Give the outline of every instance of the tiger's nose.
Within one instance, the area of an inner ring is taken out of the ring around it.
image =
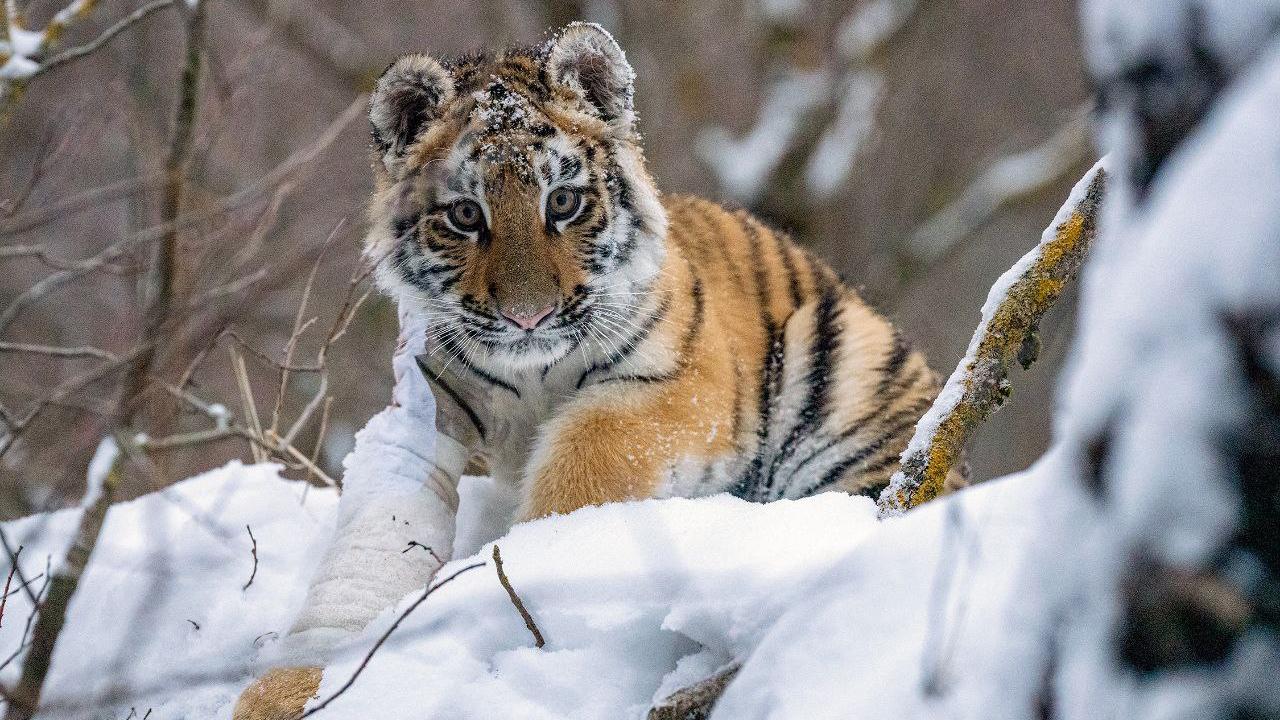
[[[535,329],[539,324],[553,313],[555,308],[554,304],[549,304],[542,308],[531,312],[523,309],[500,310],[501,315],[516,326],[527,331]]]

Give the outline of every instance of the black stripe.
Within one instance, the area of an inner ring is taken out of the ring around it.
[[[739,435],[742,423],[743,415],[743,386],[742,369],[738,362],[733,362],[734,376],[734,400],[732,414],[731,437],[736,448],[739,442]]]
[[[671,303],[671,295],[667,294],[654,312],[649,315],[639,329],[628,338],[624,344],[601,363],[594,364],[582,373],[576,384],[576,389],[580,389],[589,377],[595,373],[607,371],[631,355],[649,336],[653,330],[666,316],[669,311]]]
[[[882,397],[897,380],[911,353],[911,348],[899,331],[895,328],[893,332],[893,343],[889,353],[883,365],[879,370],[882,376],[875,392],[875,397]]]
[[[919,417],[913,417],[895,426],[872,442],[830,468],[818,482],[813,484],[801,493],[799,497],[805,497],[821,491],[840,480],[846,472],[858,464],[863,462],[878,452],[888,443],[915,425]]]
[[[785,364],[785,349],[781,331],[771,323],[766,328],[765,352],[761,362],[760,383],[757,396],[756,450],[751,460],[730,492],[734,495],[747,500],[758,501],[762,499],[761,476],[765,454],[768,448],[768,437],[771,424],[773,399],[778,395]]]
[[[517,388],[509,383],[488,373],[471,363],[463,354],[459,354],[459,358],[463,365],[479,378],[493,385],[508,391],[520,398],[521,394]]]
[[[482,441],[486,440],[487,431],[485,426],[478,416],[458,393],[445,382],[440,375],[432,373],[421,356],[415,356],[415,361],[426,377],[436,376],[433,383],[444,390],[464,411],[480,436]]]
[[[575,156],[570,155],[560,158],[557,179],[564,180],[576,176],[582,167],[582,161]]]
[[[720,239],[719,241],[713,240],[712,244],[719,253],[736,287],[741,287],[745,284],[740,269],[728,250],[727,243],[722,240],[723,233],[717,218],[713,213],[712,206],[708,204],[698,203],[696,207],[698,214],[708,231],[707,237]]]
[[[755,259],[753,273],[755,284],[755,294],[759,303],[762,320],[766,326],[773,324],[770,299],[771,293],[768,280],[763,263],[758,260],[761,256],[761,244],[758,230],[748,217],[744,215],[738,217],[742,228],[748,238],[750,249],[750,257]]]
[[[793,305],[793,309],[797,308],[804,302],[798,273],[794,261],[789,252],[789,242],[779,232],[770,231],[773,240],[788,279],[789,287]]]
[[[596,385],[602,385],[613,382],[631,382],[649,384],[661,383],[668,382],[678,377],[678,370],[673,372],[657,375],[623,375],[607,377],[597,381]]]
[[[791,473],[792,477],[798,477],[810,463],[822,457],[835,446],[840,444],[862,431],[868,422],[881,416],[888,408],[894,402],[898,399],[901,393],[899,392],[889,396],[885,397],[877,407],[861,416],[823,446],[811,453],[801,461]],[[892,419],[901,417],[907,414],[914,414],[916,421],[933,402],[932,397],[926,396],[896,415]],[[920,371],[911,376],[912,382],[919,377]]]
[[[781,465],[791,458],[802,440],[814,434],[822,425],[830,414],[829,402],[831,381],[835,370],[836,353],[842,328],[836,322],[839,313],[838,298],[834,293],[823,294],[814,312],[814,323],[813,336],[809,352],[810,360],[809,370],[806,378],[807,392],[804,404],[799,413],[798,420],[772,459],[768,473],[764,478],[767,489],[773,487],[776,474]]]

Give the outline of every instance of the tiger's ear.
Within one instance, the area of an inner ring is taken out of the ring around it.
[[[444,109],[453,99],[455,92],[453,80],[448,72],[438,61],[424,54],[411,54],[400,58],[389,66],[377,81],[370,103],[369,114],[374,142],[388,171],[395,177],[402,164],[406,151],[434,121],[440,118]]]
[[[620,46],[606,30],[594,23],[575,22],[567,26],[552,40],[547,61],[548,74],[555,81],[575,92],[589,111],[603,119],[622,137],[628,137],[634,132],[635,118],[633,103],[635,74]]]

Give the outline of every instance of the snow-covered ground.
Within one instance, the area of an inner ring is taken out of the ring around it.
[[[447,565],[438,578],[473,562],[488,562],[437,592],[399,627],[350,689],[315,717],[382,718],[638,718],[654,700],[758,649],[715,717],[823,717],[832,685],[861,717],[899,717],[920,703],[919,683],[936,665],[945,678],[977,677],[956,667],[957,647],[987,647],[988,623],[1016,621],[1025,599],[1011,595],[1021,549],[1036,526],[1022,510],[1042,491],[1034,474],[993,483],[905,517],[879,522],[871,500],[837,494],[759,505],[724,496],[695,500],[678,499],[611,505],[521,525],[499,541],[507,574],[548,641],[539,650],[493,572],[490,546],[476,547],[486,531],[479,517],[463,512],[458,553],[476,553]],[[292,619],[332,525],[336,496],[279,479],[275,467],[231,465],[112,509],[102,543],[84,579],[56,654],[44,717],[122,718],[152,710],[151,718],[228,718],[235,697]],[[48,555],[59,556],[74,528],[75,510],[5,524],[10,543],[24,544],[21,566],[28,579],[42,572]],[[415,592],[380,618],[326,670],[319,697],[327,698],[350,677],[374,641],[419,593]],[[0,630],[0,650],[9,651],[18,644],[30,606],[22,592],[10,595]],[[487,481],[471,478],[464,486],[463,505],[479,506]],[[252,585],[244,589],[253,567],[248,525],[257,541],[259,565]],[[964,543],[945,541],[949,533],[963,533]]]

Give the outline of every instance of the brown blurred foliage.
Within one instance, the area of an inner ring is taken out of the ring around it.
[[[444,55],[510,42],[539,42],[550,29],[576,18],[599,21],[615,34],[637,71],[637,101],[651,169],[665,193],[694,193],[753,208],[775,224],[791,230],[897,321],[945,375],[962,355],[991,282],[1036,242],[1074,181],[1091,161],[1085,149],[1056,173],[926,259],[912,252],[908,239],[1001,157],[1037,146],[1068,124],[1088,95],[1079,57],[1074,3],[1069,1],[927,0],[909,4],[900,25],[856,58],[847,53],[847,20],[873,3],[862,0],[667,0],[344,2],[285,0],[210,0],[203,63],[181,212],[197,218],[179,228],[177,293],[194,309],[219,308],[238,335],[275,358],[282,355],[311,263],[332,231],[339,228],[321,261],[309,304],[324,329],[338,313],[358,259],[364,200],[371,186],[367,128],[359,116],[313,159],[228,211],[217,203],[253,184],[319,137],[396,55],[412,50]],[[175,6],[136,24],[95,52],[35,78],[10,105],[0,130],[0,228],[0,247],[39,245],[56,259],[82,259],[160,222],[164,201],[153,180],[168,158],[185,51],[183,11]],[[150,255],[142,244],[26,308],[0,334],[2,341],[129,351],[144,328],[137,293]],[[92,450],[110,422],[113,388],[105,382],[51,408],[0,461],[0,514],[7,517],[78,496]],[[335,475],[356,429],[390,398],[390,356],[396,329],[391,306],[376,296],[360,308],[348,333],[329,355],[332,408],[320,464]],[[1071,333],[1072,303],[1062,303],[1045,322],[1043,362],[1013,379],[1014,397],[981,431],[970,449],[975,479],[1023,468],[1041,453],[1049,437],[1049,395]],[[829,73],[812,111],[802,118],[780,158],[750,198],[726,186],[703,150],[709,127],[730,138],[748,137],[779,78],[797,70]],[[803,170],[839,109],[842,76],[852,68],[874,71],[881,85],[849,175],[828,193],[807,190]],[[101,361],[0,353],[0,402],[13,411]],[[242,413],[224,338],[198,366],[192,387]],[[242,439],[168,453],[162,468],[170,481],[248,454]],[[53,269],[37,257],[0,257],[0,306],[6,306]],[[85,42],[141,4],[132,0],[104,0],[59,39],[63,47]],[[58,202],[140,177],[139,187],[66,211]],[[164,360],[162,372],[175,379],[206,344],[195,342]],[[63,6],[59,1],[20,3],[31,27]],[[270,397],[278,374],[261,363],[251,373],[259,397]],[[172,422],[176,428],[199,428],[209,420],[185,412]],[[314,387],[315,377],[299,375],[299,404]],[[311,422],[300,443],[310,449],[320,423]],[[325,333],[315,329],[300,344],[314,349]]]

